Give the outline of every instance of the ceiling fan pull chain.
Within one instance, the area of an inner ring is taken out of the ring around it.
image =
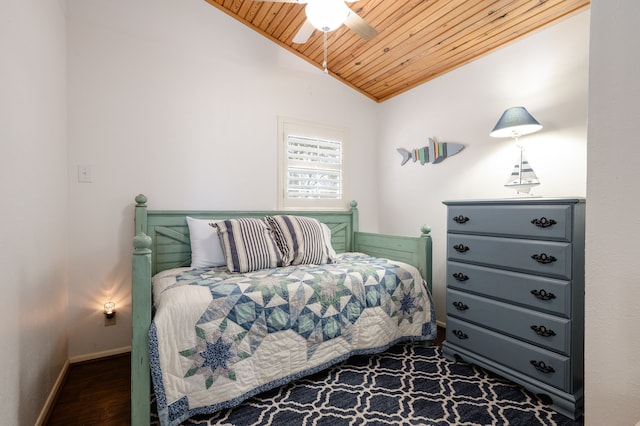
[[[327,74],[328,74],[327,63],[327,31],[323,31],[324,51],[324,59],[323,63],[324,73]]]

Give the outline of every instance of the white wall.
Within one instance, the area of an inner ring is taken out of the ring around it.
[[[0,195],[2,202],[0,237],[2,248],[0,268],[2,272],[2,307],[0,311],[0,365],[0,423],[8,425],[33,425],[67,360],[67,337],[65,315],[67,304],[67,239],[66,130],[66,77],[65,73],[66,45],[64,9],[58,1],[21,0],[1,2],[0,7]]]
[[[640,14],[640,3],[634,0],[592,0],[590,61],[588,151],[588,179],[586,273],[586,372],[585,401],[587,425],[632,425],[640,421],[640,334],[638,326],[640,322],[640,264],[638,260],[640,235],[640,203],[637,186],[640,181],[638,162],[640,158],[640,109],[637,102],[640,97],[640,28],[637,21]]]
[[[518,154],[510,140],[489,138],[488,133],[506,107],[523,104],[544,125],[544,131],[523,138],[530,161],[543,183],[533,191],[543,196],[586,195],[586,134],[589,12],[584,12],[379,105],[347,88],[200,0],[180,2],[160,1],[112,2],[69,0],[69,85],[70,103],[69,194],[73,227],[71,231],[70,309],[71,357],[129,346],[129,263],[132,196],[141,191],[150,197],[151,208],[178,208],[247,209],[276,207],[276,118],[278,114],[350,127],[352,143],[349,158],[352,171],[350,195],[361,203],[362,229],[417,236],[422,223],[432,225],[434,240],[434,295],[438,312],[444,312],[444,199],[513,196],[514,192],[503,187]],[[429,136],[466,145],[465,150],[437,165],[401,165],[397,147],[414,148],[426,145]],[[99,308],[111,296],[120,306],[117,326],[104,329]],[[77,184],[75,171],[78,164],[91,164],[94,184]]]
[[[377,193],[374,183],[377,163],[375,122],[377,104],[345,86],[201,0],[138,0],[134,1],[68,0],[69,80],[69,200],[71,224],[70,235],[69,306],[70,355],[72,359],[116,350],[130,346],[130,259],[133,231],[133,199],[139,192],[148,195],[151,209],[277,209],[276,185],[277,169],[277,115],[284,115],[300,119],[349,127],[348,167],[357,172],[350,175],[349,196],[360,203],[362,229],[377,229]],[[118,305],[117,325],[105,328],[100,308],[111,296]],[[93,183],[77,183],[75,172],[78,164],[91,165]]]
[[[522,104],[543,126],[543,130],[519,139],[526,149],[530,163],[542,183],[531,191],[538,196],[586,196],[586,140],[587,132],[589,11],[585,11],[512,44],[386,102],[381,105],[381,138],[379,147],[380,230],[384,232],[416,235],[422,224],[430,224],[434,240],[433,285],[438,321],[445,322],[445,301],[446,209],[441,201],[453,199],[499,198],[516,196],[516,192],[503,186],[519,154],[511,140],[491,138],[489,134],[505,109]],[[439,141],[465,144],[464,150],[436,165],[410,162],[400,167],[401,157],[396,148],[412,149],[428,145],[428,137],[436,137]]]

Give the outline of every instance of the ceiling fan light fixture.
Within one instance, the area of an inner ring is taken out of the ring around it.
[[[312,0],[306,5],[305,12],[308,20],[315,28],[321,31],[326,32],[332,31],[336,29],[345,22],[351,10],[346,5],[343,0]]]

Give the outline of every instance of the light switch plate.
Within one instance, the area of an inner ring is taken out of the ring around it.
[[[91,169],[91,165],[78,165],[78,182],[81,183],[92,183]]]

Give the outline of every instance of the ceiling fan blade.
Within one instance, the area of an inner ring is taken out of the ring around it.
[[[351,29],[367,42],[372,39],[378,34],[377,30],[368,23],[362,18],[354,12],[350,11],[348,16],[344,24]]]
[[[252,0],[254,1],[259,2],[263,2],[282,3],[293,3],[304,4],[308,3],[309,0]]]
[[[307,42],[315,30],[315,28],[307,18],[296,34],[293,39],[293,43],[302,44]]]

